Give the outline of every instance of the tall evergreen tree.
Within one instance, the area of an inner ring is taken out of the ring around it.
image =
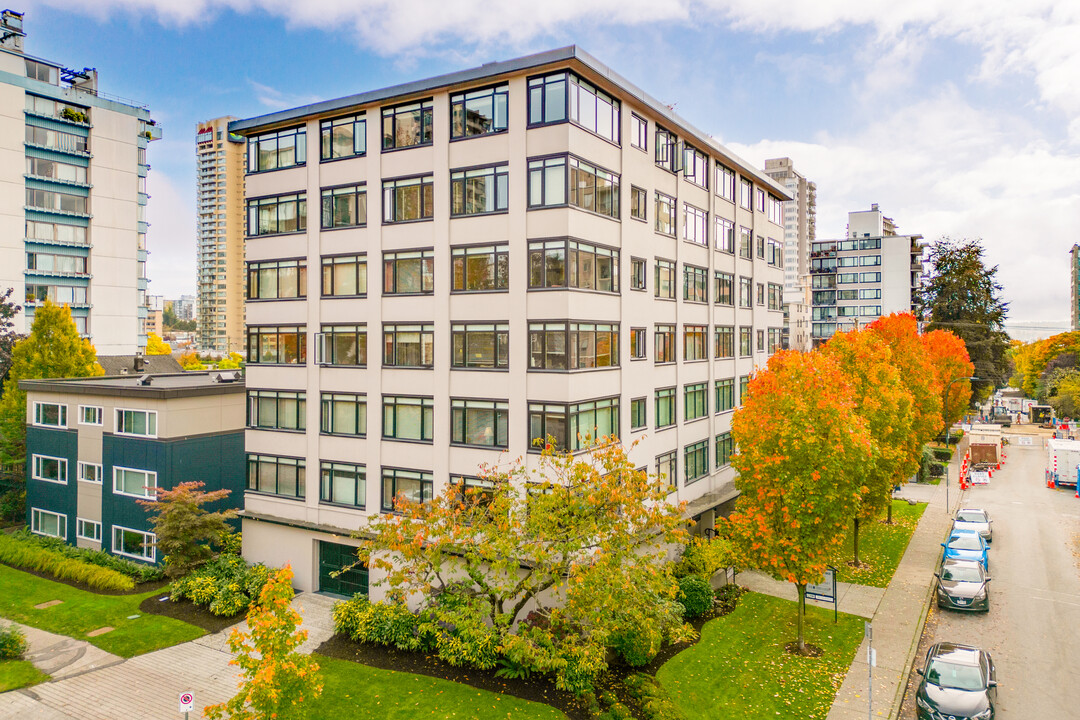
[[[930,248],[930,279],[919,291],[917,300],[922,321],[927,322],[926,331],[939,329],[951,331],[963,340],[974,367],[974,374],[981,379],[972,387],[976,397],[983,400],[998,386],[1006,384],[1011,372],[1008,354],[1009,338],[1003,327],[1009,305],[1001,299],[1002,286],[996,280],[998,266],[987,267],[983,258],[984,250],[979,239],[955,240],[943,237]]]

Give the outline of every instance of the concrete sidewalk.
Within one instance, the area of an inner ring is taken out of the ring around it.
[[[869,690],[868,641],[864,638],[828,716],[828,720],[862,720],[870,716],[896,718],[932,598],[933,582],[941,551],[941,545],[952,523],[952,517],[960,502],[956,458],[948,467],[950,486],[948,490],[950,507],[946,508],[946,485],[909,485],[904,488],[903,497],[924,501],[928,504],[892,580],[884,592],[872,616],[873,642],[877,661],[873,671],[872,695]]]

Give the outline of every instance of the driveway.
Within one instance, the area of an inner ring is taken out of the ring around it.
[[[1047,489],[1043,480],[1045,465],[1044,434],[1034,435],[1035,431],[1022,428],[1009,434],[1008,458],[1000,471],[994,472],[990,486],[976,486],[965,493],[964,506],[987,508],[994,520],[994,537],[989,557],[991,608],[986,615],[934,610],[937,622],[928,623],[924,645],[946,640],[981,646],[991,652],[997,667],[999,687],[997,720],[1075,717],[1080,703],[1080,684],[1076,680],[1080,657],[1080,549],[1080,502],[1071,491]],[[909,691],[904,718],[915,716]],[[1031,438],[1032,445],[1019,445],[1020,432]],[[923,657],[918,657],[915,667],[922,667]]]

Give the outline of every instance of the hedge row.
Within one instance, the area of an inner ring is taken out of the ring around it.
[[[50,575],[60,580],[82,583],[91,588],[103,590],[121,591],[134,589],[134,579],[115,570],[68,557],[61,553],[23,540],[16,536],[0,535],[0,562]]]
[[[164,576],[163,569],[158,566],[130,561],[104,551],[72,546],[60,539],[33,534],[27,530],[22,530],[11,535],[20,541],[41,547],[71,559],[106,568],[118,572],[131,578],[137,583],[156,581]]]

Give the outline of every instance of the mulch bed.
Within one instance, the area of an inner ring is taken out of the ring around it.
[[[47,580],[64,584],[77,589],[101,595],[134,595],[158,589],[167,585],[168,581],[164,579],[135,585],[132,590],[113,590],[96,588],[83,583],[68,579],[62,579],[47,573],[6,563],[0,563],[13,569]]]
[[[161,597],[169,598],[168,592],[163,592],[146,598],[138,608],[145,613],[170,617],[199,627],[210,633],[217,633],[244,620],[245,616],[244,612],[228,617],[218,616],[186,599],[175,601],[166,599],[162,602]]]
[[[543,675],[535,675],[527,679],[510,679],[497,677],[494,670],[454,667],[434,656],[419,652],[411,652],[376,644],[356,642],[343,635],[335,634],[314,651],[318,654],[388,670],[419,674],[465,684],[476,688],[549,705],[561,711],[571,720],[588,720],[592,717],[586,700],[555,688],[553,679]],[[616,659],[609,664],[609,668],[597,681],[597,694],[606,691],[613,692],[622,703],[632,708],[639,704],[628,692],[623,679],[639,673],[654,676],[665,662],[684,650],[696,644],[705,623],[729,612],[715,610],[690,622],[699,635],[693,642],[665,645],[648,665],[634,668],[623,664]]]

